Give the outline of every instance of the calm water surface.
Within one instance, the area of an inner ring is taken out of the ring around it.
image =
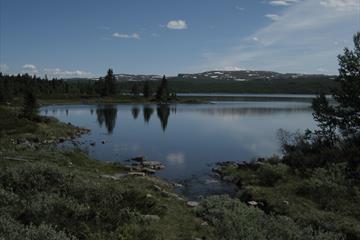
[[[256,157],[264,157],[279,153],[279,144],[276,137],[277,130],[281,128],[290,131],[302,130],[315,127],[309,101],[275,101],[253,101],[215,102],[211,104],[185,105],[158,105],[154,104],[138,105],[127,105],[123,104],[111,105],[74,105],[48,106],[41,109],[42,115],[53,116],[64,122],[69,122],[75,125],[92,129],[91,133],[81,138],[81,148],[85,150],[93,157],[100,160],[109,161],[123,162],[135,156],[144,155],[150,160],[160,161],[166,166],[165,170],[160,171],[157,175],[173,181],[182,182],[185,186],[183,193],[191,196],[212,193],[228,192],[230,187],[211,178],[211,169],[218,161],[248,161]],[[96,146],[91,146],[90,142],[96,142]],[[105,140],[105,144],[100,143]]]

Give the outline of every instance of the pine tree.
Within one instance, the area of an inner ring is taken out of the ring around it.
[[[116,80],[112,69],[109,69],[106,76],[105,77],[105,87],[104,96],[115,95],[116,93]]]
[[[157,91],[156,95],[156,99],[161,102],[167,102],[169,97],[168,85],[167,80],[165,75],[164,75],[160,85]]]
[[[138,97],[140,93],[140,92],[139,88],[138,83],[134,83],[132,87],[131,92],[134,97]]]
[[[32,89],[28,89],[30,90],[25,91],[24,96],[23,108],[22,113],[22,117],[32,120],[36,117],[38,113],[38,109],[37,100],[35,95]]]
[[[149,81],[145,81],[144,83],[143,90],[143,96],[146,98],[152,97],[150,96],[152,95]]]
[[[348,138],[359,137],[360,131],[360,32],[354,35],[354,43],[355,47],[354,50],[344,49],[344,54],[338,56],[340,68],[339,69],[339,75],[336,80],[339,84],[338,88],[333,91],[333,96],[336,101],[334,106],[330,105],[324,96],[321,96],[314,100],[313,105],[315,119],[317,122],[323,133],[328,132],[328,138],[332,138],[337,130],[340,130],[343,137]]]

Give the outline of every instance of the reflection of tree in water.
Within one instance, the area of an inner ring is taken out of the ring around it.
[[[101,128],[104,122],[105,122],[105,125],[109,134],[111,134],[112,133],[114,128],[115,128],[117,113],[117,108],[116,108],[112,106],[107,106],[103,107],[99,107],[96,109],[97,119],[97,120]]]
[[[94,114],[94,110],[92,109],[90,109],[90,114],[93,115]]]
[[[164,131],[165,131],[167,127],[168,121],[170,114],[170,110],[169,106],[165,105],[162,105],[158,106],[157,110],[157,114],[161,122],[162,127]]]
[[[137,107],[133,107],[132,110],[132,114],[134,119],[137,119],[140,111],[141,110]]]
[[[147,124],[149,122],[152,114],[153,114],[154,110],[153,108],[148,106],[144,106],[143,111],[144,120]]]

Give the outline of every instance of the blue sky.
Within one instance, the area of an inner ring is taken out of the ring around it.
[[[110,66],[116,73],[147,74],[161,74],[174,75],[187,72],[199,72],[209,70],[235,70],[239,69],[262,70],[272,70],[282,72],[313,73],[333,74],[337,72],[337,56],[345,46],[352,47],[352,36],[356,31],[360,31],[360,0],[197,0],[42,0],[0,0],[0,70],[7,73],[26,73],[62,77],[89,77],[103,75]]]

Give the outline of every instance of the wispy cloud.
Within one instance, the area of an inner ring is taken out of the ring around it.
[[[93,76],[95,75],[90,72],[85,71],[81,70],[62,70],[59,68],[45,68],[44,70],[44,74],[45,74],[50,78],[80,78],[95,77]]]
[[[10,68],[7,64],[3,63],[0,63],[0,72],[5,73],[7,73]]]
[[[294,3],[298,2],[298,0],[275,0],[268,2],[272,5],[279,6],[288,6]]]
[[[235,9],[240,11],[244,11],[246,9],[244,7],[236,6]]]
[[[248,69],[256,69],[273,70],[283,72],[304,72],[302,73],[316,72],[320,69],[325,70],[332,74],[337,73],[338,65],[336,56],[341,53],[344,46],[352,46],[351,40],[353,35],[358,29],[358,25],[353,23],[358,22],[359,6],[354,8],[354,3],[358,0],[303,0],[286,9],[280,16],[278,20],[272,22],[267,26],[240,40],[238,45],[227,50],[227,53],[218,53],[208,58],[207,68],[223,68],[227,66],[241,66]]]
[[[112,34],[112,36],[116,38],[129,39],[133,39],[140,40],[140,35],[137,33],[128,34],[115,32],[115,33]]]
[[[39,71],[38,71],[37,67],[33,64],[24,64],[22,67],[23,70],[22,71],[23,73],[27,73],[31,75],[38,74]]]
[[[280,16],[276,14],[266,14],[265,17],[266,17],[272,20],[272,21],[276,21],[280,20]]]
[[[188,26],[185,20],[172,20],[168,22],[167,27],[168,29],[177,30],[184,30],[188,28]]]
[[[342,11],[345,10],[349,10],[355,8],[359,9],[360,5],[360,2],[357,0],[323,0],[319,3],[322,5],[326,7],[335,8]]]

